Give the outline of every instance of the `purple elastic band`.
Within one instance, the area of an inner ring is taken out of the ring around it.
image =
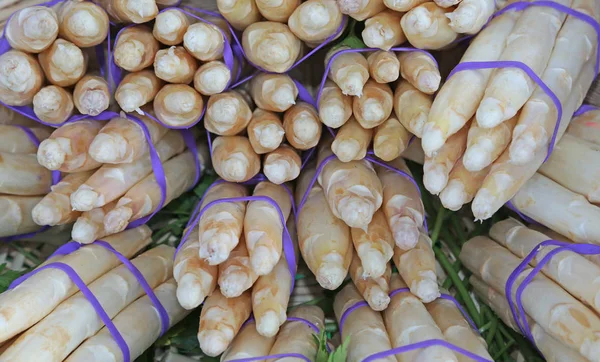
[[[304,169],[308,163],[312,158],[312,157],[315,153],[316,149],[316,147],[314,147],[310,149],[305,151],[302,155],[302,161],[301,165],[300,170]]]
[[[363,48],[359,49],[346,49],[339,51],[332,55],[327,64],[321,81],[317,95],[316,100],[317,106],[319,103],[322,95],[323,89],[328,78],[328,75],[334,59],[339,56],[346,53],[367,52],[372,52],[379,51],[382,49],[374,48]],[[437,62],[435,58],[428,52],[424,50],[410,47],[394,47],[388,51],[395,52],[421,52],[429,56],[435,63],[439,67]]]
[[[110,33],[109,29],[108,46],[109,46],[108,50],[108,54],[110,61],[110,74],[111,78],[115,85],[119,85],[123,77],[122,73],[122,69],[117,65],[114,58],[116,54],[112,54],[111,43],[115,49],[118,42],[121,35],[125,30],[135,26],[139,26],[139,24],[131,24],[126,26],[125,26],[120,30],[117,33],[115,37],[114,44],[111,40]]]
[[[298,80],[294,79],[292,79],[298,91],[298,98],[302,101],[307,103],[316,108],[317,106],[315,101],[310,93]]]
[[[537,221],[531,218],[524,214],[515,206],[511,200],[510,200],[504,205],[507,207],[511,210],[515,212],[518,216],[526,222],[530,224],[535,224],[540,225]]]
[[[524,63],[517,61],[474,61],[460,63],[454,68],[448,76],[447,79],[449,79],[456,73],[467,70],[495,69],[496,68],[518,68],[527,74],[551,99],[555,105],[557,110],[557,118],[551,140],[548,147],[548,151],[544,163],[549,158],[553,150],[556,140],[563,113],[563,108],[561,103],[557,96],[530,67]]]
[[[573,117],[576,117],[591,111],[595,111],[600,109],[600,108],[590,105],[584,105],[586,104],[582,105],[574,112]]]

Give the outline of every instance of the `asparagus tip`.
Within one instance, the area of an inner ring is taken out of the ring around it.
[[[215,230],[208,230],[203,233],[200,242],[199,257],[206,260],[211,265],[217,265],[222,263],[229,257],[230,249],[226,246],[231,245],[238,245],[239,239],[233,235],[226,233],[219,232]]]
[[[373,213],[375,212],[373,205],[369,202],[358,197],[348,197],[340,201],[337,208],[341,218],[348,226],[365,230],[371,221]]]
[[[444,207],[452,211],[458,211],[467,201],[467,195],[465,191],[464,186],[460,181],[456,180],[450,180],[448,184],[441,193],[440,196],[441,201]]]
[[[296,104],[295,100],[294,89],[290,85],[286,85],[280,87],[273,93],[272,98],[273,103],[278,106],[279,109],[288,109],[292,105]]]
[[[187,273],[180,278],[177,283],[177,288],[176,295],[179,303],[184,309],[189,310],[193,309],[199,306],[204,300],[206,296],[202,291],[201,284],[197,277],[193,274]]]
[[[246,180],[248,171],[250,166],[250,162],[246,156],[246,155],[241,152],[237,152],[230,155],[222,161],[221,168],[222,175],[226,180],[234,182],[242,182]]]
[[[393,220],[391,223],[391,227],[396,245],[403,250],[408,250],[414,248],[418,241],[419,237],[419,227],[414,220],[406,216],[402,216]]]
[[[57,138],[55,139],[47,139],[42,141],[38,149],[37,155],[37,159],[40,165],[45,167],[50,170],[58,170],[62,165],[65,161],[66,153],[65,148],[70,148],[70,140],[65,138]]]
[[[531,161],[532,161],[536,151],[537,145],[531,134],[522,134],[515,139],[514,138],[509,148],[510,162],[516,165],[523,165]]]
[[[332,150],[341,162],[348,162],[357,159],[358,155],[361,150],[360,144],[357,140],[353,139],[349,139],[345,140],[335,140],[332,145]]]
[[[218,330],[209,330],[203,331],[201,330],[198,334],[198,339],[200,346],[201,350],[207,355],[211,357],[215,357],[219,355],[225,351],[229,345],[231,341],[224,334],[224,333]]]
[[[428,278],[413,282],[410,288],[413,293],[420,299],[425,303],[431,302],[440,296],[439,288],[436,280],[434,275]]]
[[[446,185],[448,180],[448,174],[444,170],[444,166],[436,164],[431,167],[424,170],[423,181],[425,187],[431,194],[437,195],[441,192]]]
[[[82,217],[79,217],[73,226],[71,234],[72,239],[78,243],[87,244],[94,242],[98,233],[98,226],[94,223]]]
[[[431,157],[435,154],[435,152],[441,148],[445,144],[445,139],[441,130],[432,121],[431,123],[426,123],[423,127],[422,139],[421,141],[422,147],[426,156]]]
[[[480,127],[485,128],[492,128],[498,125],[504,121],[511,118],[506,116],[507,111],[502,101],[495,98],[485,97],[481,102],[477,110],[476,115],[477,122]]]
[[[61,218],[61,212],[59,208],[54,203],[50,201],[46,203],[43,198],[32,210],[32,218],[34,222],[38,225],[48,225],[52,226],[57,225]]]
[[[362,95],[363,87],[365,83],[361,74],[356,72],[352,72],[348,74],[341,84],[339,85],[342,90],[343,95],[347,95],[361,97]]]
[[[119,206],[121,207],[117,207],[106,214],[103,222],[106,232],[112,234],[117,233],[124,230],[128,224],[133,212],[131,208],[123,206]]]
[[[423,71],[419,74],[418,83],[419,87],[418,88],[427,93],[434,93],[439,88],[441,80],[441,76],[438,72],[430,71]]]
[[[496,210],[493,210],[492,204],[496,202],[497,197],[491,193],[487,188],[481,188],[477,193],[473,201],[472,206],[472,211],[477,221],[478,220],[485,220],[491,217]]]
[[[256,273],[258,275],[265,275],[270,273],[275,265],[279,261],[280,254],[265,245],[259,245],[254,248],[251,257],[251,262],[252,268]],[[250,231],[247,236],[246,240],[252,239],[252,235],[255,231]],[[261,236],[255,241],[257,241],[263,238],[268,237],[262,232],[260,232]]]
[[[91,144],[88,152],[91,157],[98,162],[103,163],[113,163],[123,157],[127,148],[127,142],[121,134],[115,134],[99,133],[94,139]]]
[[[265,161],[264,168],[264,174],[269,180],[271,182],[278,185],[295,178],[298,176],[300,171],[298,165],[293,165],[288,162],[284,160],[277,160],[272,162],[266,163]]]
[[[363,270],[362,278],[376,278],[382,276],[385,272],[389,259],[386,259],[380,250],[374,249],[372,248],[365,253],[361,255],[361,259]]]
[[[323,124],[327,125],[328,127],[335,128],[339,128],[347,121],[346,114],[344,109],[344,105],[340,102],[329,102],[319,105],[319,116]]]
[[[404,30],[410,33],[417,34],[425,32],[432,27],[435,17],[427,8],[421,7],[415,7],[404,16],[403,19],[406,23],[406,25],[403,29],[413,30],[411,31]]]
[[[382,311],[386,309],[390,303],[390,299],[389,295],[378,286],[373,286],[366,291],[365,299],[366,299],[369,305],[373,310],[378,311]]]
[[[265,148],[270,149],[274,149],[278,147],[281,143],[285,134],[283,130],[280,125],[272,124],[267,124],[265,125],[258,125],[254,130],[255,137],[258,139],[260,145]]]
[[[272,310],[268,310],[261,315],[263,316],[257,317],[256,325],[256,329],[259,334],[265,337],[273,337],[278,333],[280,325],[280,320],[276,312]]]
[[[319,266],[316,274],[316,278],[319,284],[324,288],[330,290],[334,290],[340,286],[345,278],[347,274],[347,270],[338,263],[330,262],[325,262]]]
[[[79,187],[80,188],[70,195],[71,205],[73,210],[82,211],[89,211],[93,209],[95,205],[99,198],[98,193],[88,188],[83,187],[82,188],[83,185]]]

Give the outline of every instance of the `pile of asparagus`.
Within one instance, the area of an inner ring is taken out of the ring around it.
[[[74,282],[63,271],[48,267],[31,276],[13,289],[0,294],[0,313],[4,316],[0,322],[0,361],[22,362],[31,361],[125,361],[122,352],[90,302],[78,289]],[[122,265],[116,255],[100,245],[92,244],[66,255],[58,255],[46,261],[43,265],[56,262],[70,266],[80,277],[99,302],[126,342],[132,361],[149,348],[160,335],[162,327],[158,311],[135,277],[126,266]],[[180,306],[176,298],[176,285],[172,275],[174,248],[162,245],[149,250],[134,258],[133,257],[151,242],[151,230],[144,225],[106,238],[108,244],[131,261],[145,279],[168,314],[170,327],[184,318],[189,312]]]
[[[367,307],[363,307],[347,312],[350,307],[363,300],[359,291],[350,283],[335,296],[334,311],[341,328],[342,339],[350,338],[346,362],[361,362],[371,355],[397,348],[435,339],[443,340],[492,362],[492,358],[488,353],[486,343],[470,325],[454,302],[446,299],[439,298],[429,303],[425,304],[409,292],[399,292],[392,296],[389,308],[380,313]],[[377,359],[375,360],[388,362],[399,361],[468,361],[470,358],[439,345],[435,345]],[[391,290],[406,288],[406,284],[398,274],[393,274],[391,278]],[[345,319],[342,325],[342,317],[345,313]]]
[[[424,184],[432,194],[441,194],[446,207],[455,210],[473,199],[472,210],[477,219],[487,219],[503,205],[510,200],[543,163],[551,149],[552,142],[560,140],[574,112],[581,104],[596,72],[598,41],[593,27],[581,19],[547,6],[532,6],[520,11],[506,12],[495,18],[476,36],[460,62],[512,61],[525,63],[553,92],[562,106],[562,116],[557,126],[558,109],[550,96],[522,69],[511,67],[461,71],[451,76],[437,94],[423,129],[422,145],[426,155]],[[556,2],[588,15],[597,20],[600,16],[600,3],[586,0],[560,0]]]
[[[554,255],[550,260],[524,289],[521,300],[531,335],[539,350],[549,359],[564,361],[599,361],[600,341],[597,332],[600,327],[598,296],[596,281],[600,273],[600,265],[595,257],[592,261],[577,253],[567,250]],[[469,280],[476,293],[491,307],[506,324],[519,331],[508,303],[506,294],[506,284],[511,274],[527,255],[550,237],[542,233],[526,227],[514,219],[508,219],[494,224],[489,232],[490,238],[482,236],[476,237],[464,244],[459,259],[473,274]],[[518,274],[510,296],[514,301],[514,293],[531,271],[556,246],[544,246],[523,271]]]

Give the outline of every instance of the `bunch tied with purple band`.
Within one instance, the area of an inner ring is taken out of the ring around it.
[[[391,349],[373,354],[365,358],[362,362],[373,362],[379,360],[377,359],[404,353],[423,348],[434,346],[442,346],[461,354],[477,362],[491,362],[491,361],[441,339],[431,339]],[[453,302],[460,311],[471,327],[477,334],[480,334],[475,324],[456,299],[448,294],[441,294],[439,298]],[[363,307],[368,307],[368,303],[363,300],[352,305],[346,309],[340,318],[339,326],[340,334],[341,334],[345,322],[349,315],[356,310]],[[389,293],[390,298],[397,294],[406,292],[410,293],[410,288],[400,288],[394,290]]]
[[[59,261],[49,263],[30,272],[22,276],[15,280],[10,284],[9,289],[14,289],[27,279],[32,276],[43,270],[52,268],[62,270],[79,289],[84,296],[90,303],[114,339],[122,353],[124,362],[131,362],[130,350],[125,340],[98,300],[73,268]],[[168,329],[170,324],[170,320],[167,312],[139,270],[133,265],[129,259],[117,251],[109,244],[102,240],[96,240],[93,244],[101,246],[113,253],[127,268],[135,277],[139,282],[142,288],[153,304],[159,314],[161,325],[161,337]],[[76,242],[70,242],[63,245],[52,254],[49,258],[70,254],[84,246]]]

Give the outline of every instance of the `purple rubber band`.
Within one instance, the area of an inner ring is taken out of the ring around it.
[[[557,110],[557,118],[551,140],[548,147],[548,151],[544,163],[549,158],[554,148],[563,113],[563,108],[561,103],[557,96],[530,67],[524,63],[517,61],[475,61],[459,63],[448,76],[447,79],[449,79],[456,73],[467,70],[495,69],[498,68],[518,68],[527,74],[551,99],[555,105]]]
[[[302,161],[301,165],[300,170],[303,170],[311,159],[313,158],[311,157],[315,154],[316,148],[317,147],[314,147],[310,149],[305,151],[302,155]]]
[[[108,39],[109,48],[108,53],[109,51],[110,67],[110,74],[111,78],[115,85],[119,85],[123,77],[122,73],[122,69],[116,63],[115,58],[115,54],[111,52],[110,44],[113,43],[113,49],[116,49],[119,40],[122,33],[126,30],[133,27],[141,25],[139,24],[131,24],[124,27],[118,31],[115,37],[114,44],[111,40],[110,33],[110,29]]]
[[[319,103],[322,95],[323,89],[328,78],[328,75],[334,59],[339,56],[346,53],[371,52],[379,51],[382,49],[374,48],[362,48],[360,49],[346,49],[339,51],[332,55],[327,64],[321,81],[317,95],[316,100],[317,106]],[[388,51],[395,52],[421,52],[429,56],[433,60],[435,64],[439,67],[437,62],[435,58],[430,53],[425,50],[409,47],[393,47]]]
[[[298,99],[309,104],[315,108],[317,108],[316,102],[315,101],[310,93],[298,80],[294,79],[292,79],[298,91]]]
[[[70,241],[62,245],[53,252],[48,258],[48,259],[59,256],[64,256],[72,253],[78,250],[84,245],[74,241]]]
[[[578,108],[573,115],[573,117],[576,117],[591,111],[595,111],[600,109],[600,108],[590,105],[583,104]]]
[[[540,225],[537,221],[531,218],[524,214],[515,206],[513,202],[509,200],[509,201],[505,203],[505,206],[516,213],[518,216],[526,222],[531,224],[535,224]]]

